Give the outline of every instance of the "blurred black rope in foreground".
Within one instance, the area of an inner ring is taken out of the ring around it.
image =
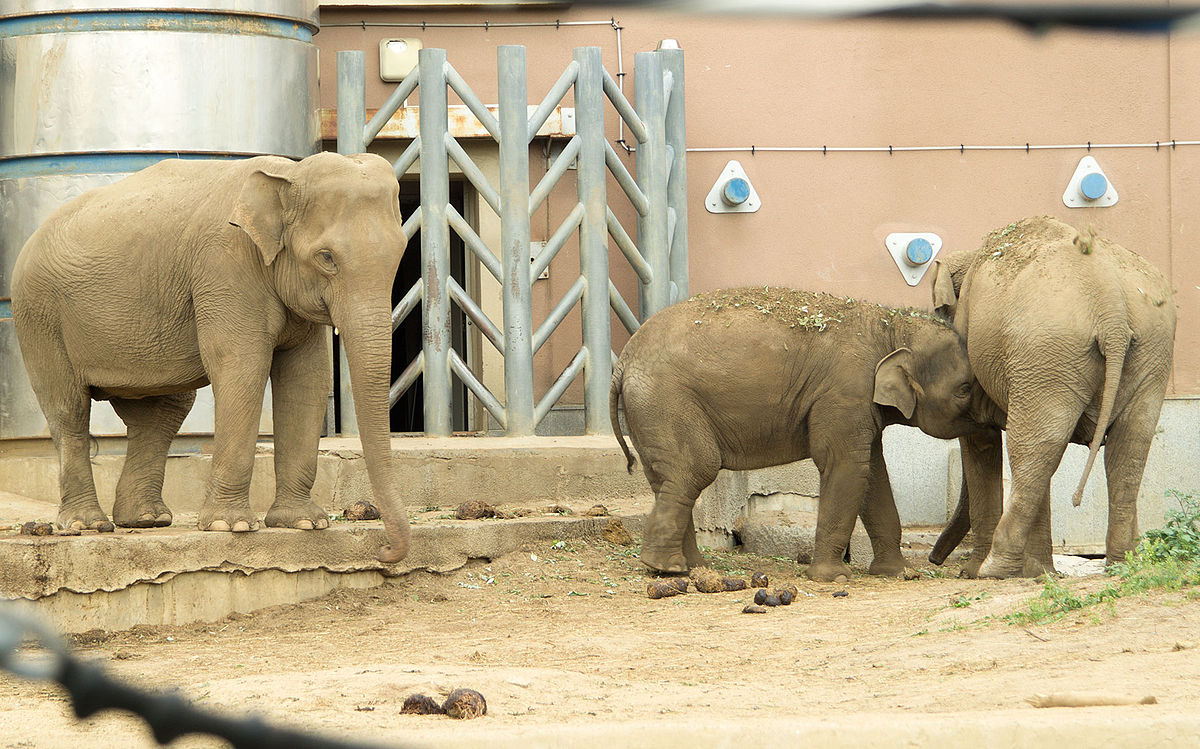
[[[144,720],[159,744],[166,744],[183,735],[197,733],[223,738],[239,749],[378,749],[378,745],[362,744],[324,738],[272,726],[255,717],[233,719],[200,709],[181,697],[167,693],[155,693],[130,686],[109,676],[100,666],[82,661],[71,655],[58,635],[36,619],[18,613],[11,607],[0,606],[0,668],[25,678],[56,681],[68,692],[76,716],[82,720],[103,709],[121,709],[130,711]],[[45,651],[45,658],[21,652],[22,644],[31,639]]]

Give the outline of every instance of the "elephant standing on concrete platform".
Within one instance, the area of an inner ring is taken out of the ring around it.
[[[58,522],[63,528],[98,528],[109,523],[98,503],[88,455],[90,400],[107,399],[128,427],[128,454],[116,491],[113,518],[118,526],[143,527],[169,525],[173,517],[160,496],[167,452],[200,387],[212,383],[215,403],[214,453],[211,479],[199,519],[201,530],[252,531],[259,526],[248,499],[262,399],[268,377],[272,384],[277,496],[264,521],[270,526],[317,530],[329,525],[324,510],[311,500],[321,430],[332,379],[326,325],[339,326],[349,362],[359,428],[372,486],[388,532],[379,559],[397,562],[408,553],[409,527],[391,467],[389,420],[391,288],[406,243],[399,214],[398,185],[389,162],[376,156],[321,153],[297,162],[275,156],[233,161],[165,160],[115,184],[89,192],[58,209],[29,240],[18,259],[12,285],[13,314],[26,368],[60,456],[61,507]]]
[[[933,285],[934,310],[953,319],[955,327],[966,339],[971,366],[980,386],[1006,416],[996,420],[993,431],[961,440],[970,513],[962,506],[930,558],[940,563],[971,526],[977,543],[963,570],[969,576],[1004,577],[1053,571],[1050,529],[1050,482],[1068,443],[1090,444],[1089,457],[1073,503],[1079,506],[1085,482],[1103,442],[1108,486],[1107,561],[1121,561],[1137,537],[1137,496],[1168,382],[1175,327],[1175,307],[1168,281],[1143,258],[1108,240],[1049,217],[1025,219],[991,233],[980,250],[954,253],[936,262]],[[1013,494],[1007,508],[1002,508],[1000,427],[1007,428]]]
[[[935,437],[952,438],[974,430],[971,377],[963,341],[951,327],[922,313],[890,309],[847,298],[774,287],[757,287],[702,294],[658,312],[633,335],[615,366],[610,393],[611,420],[632,472],[633,462],[617,421],[618,399],[624,397],[629,434],[657,500],[645,526],[641,560],[655,571],[676,574],[702,563],[696,542],[691,510],[701,491],[714,481],[720,468],[747,471],[812,457],[821,475],[815,550],[807,576],[821,581],[850,575],[842,557],[860,512],[874,549],[873,574],[902,575],[905,566],[900,551],[900,525],[882,453],[883,427],[897,423],[917,426]]]

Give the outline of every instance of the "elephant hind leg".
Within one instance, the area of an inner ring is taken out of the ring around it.
[[[1108,523],[1106,541],[1106,564],[1124,561],[1125,556],[1136,544],[1138,532],[1137,521],[1137,501],[1150,447],[1156,431],[1162,401],[1160,391],[1136,399],[1128,406],[1120,417],[1110,425],[1105,445],[1105,466],[1108,488]]]
[[[693,434],[688,443],[676,442],[676,448],[668,451],[635,443],[647,478],[655,494],[654,506],[646,522],[640,558],[645,565],[658,572],[669,574],[681,574],[704,562],[697,547],[692,510],[701,492],[715,480],[721,464],[719,449],[714,440]]]
[[[142,528],[169,526],[174,518],[161,497],[167,456],[172,441],[195,401],[195,391],[138,399],[112,399],[111,405],[127,427],[128,439],[126,459],[117,486],[112,519],[117,526]]]

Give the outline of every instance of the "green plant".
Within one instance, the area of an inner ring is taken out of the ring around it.
[[[1167,512],[1164,527],[1145,532],[1134,550],[1128,553],[1124,561],[1111,565],[1106,572],[1113,579],[1098,590],[1080,596],[1063,582],[1050,576],[1045,576],[1043,588],[1039,595],[1030,601],[1027,610],[1014,612],[1004,617],[1009,623],[1024,625],[1058,620],[1071,611],[1105,603],[1111,608],[1116,599],[1155,590],[1175,591],[1200,585],[1200,496],[1168,489],[1167,495],[1179,501],[1180,509]],[[1189,591],[1187,598],[1194,601],[1193,591]]]

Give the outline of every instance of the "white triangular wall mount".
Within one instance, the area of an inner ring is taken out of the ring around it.
[[[1118,192],[1093,156],[1083,156],[1077,167],[1063,194],[1063,201],[1066,206],[1072,208],[1105,207],[1118,203]]]
[[[707,195],[705,201],[705,207],[711,213],[748,213],[757,212],[761,206],[761,201],[741,164],[736,160],[730,160],[725,166]]]
[[[938,234],[926,232],[889,233],[885,239],[885,245],[909,287],[918,285],[938,254],[942,246],[942,240]]]

